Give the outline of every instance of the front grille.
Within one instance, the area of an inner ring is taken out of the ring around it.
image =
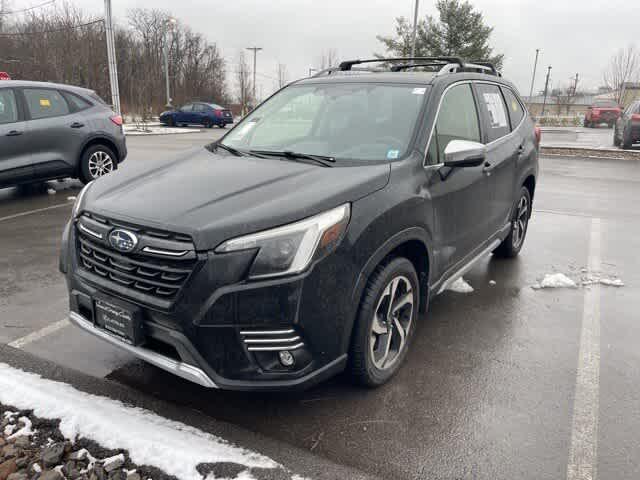
[[[169,241],[157,232],[149,232],[139,229],[135,230],[140,240],[140,246],[132,253],[117,252],[106,240],[108,232],[116,225],[96,221],[95,217],[82,216],[78,223],[83,227],[77,229],[77,243],[78,263],[82,269],[118,286],[127,288],[164,300],[173,300],[184,286],[195,267],[197,261],[192,242],[179,243],[174,240],[175,235],[165,234],[172,237]],[[164,258],[162,254],[148,254],[143,249],[152,249],[147,251],[164,251],[168,255],[175,251],[189,252],[182,259]],[[165,245],[170,245],[173,249],[167,249]]]

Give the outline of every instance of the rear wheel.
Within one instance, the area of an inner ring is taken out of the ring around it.
[[[226,124],[225,123],[221,123],[220,125],[219,123],[219,126],[221,129],[225,129],[226,128]]]
[[[85,184],[109,173],[117,169],[117,158],[113,151],[105,145],[98,144],[87,148],[83,153],[80,162],[80,172],[79,179]]]
[[[171,116],[169,116],[166,123],[170,127],[174,127],[175,125],[175,121],[173,117]]]
[[[406,356],[415,328],[420,296],[418,277],[412,263],[407,258],[399,257],[379,266],[372,275],[366,287],[353,334],[350,358],[350,371],[354,381],[365,386],[374,387],[381,385],[387,381],[396,373]]]
[[[525,237],[527,232],[529,219],[531,214],[531,196],[529,191],[526,187],[522,187],[516,204],[514,210],[511,223],[511,229],[508,236],[505,239],[493,252],[496,256],[507,258],[512,258],[518,255],[524,243]]]
[[[631,132],[628,128],[623,131],[622,140],[622,148],[625,149],[629,149],[631,148],[633,143],[632,140],[631,136]]]

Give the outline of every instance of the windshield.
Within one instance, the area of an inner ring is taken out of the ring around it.
[[[425,86],[346,83],[339,84],[305,85],[288,87],[267,101],[252,113],[223,139],[223,145],[240,150],[275,151],[285,151],[331,157],[338,159],[387,161],[401,158],[407,151],[423,101],[428,90]]]

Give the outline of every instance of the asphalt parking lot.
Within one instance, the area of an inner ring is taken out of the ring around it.
[[[579,147],[583,148],[606,149],[618,149],[613,144],[613,129],[609,128],[605,125],[601,125],[595,128],[575,127],[543,127],[542,146],[547,147],[570,147],[574,148]]]
[[[138,390],[311,451],[336,462],[388,479],[587,479],[636,479],[640,477],[640,349],[640,325],[637,312],[640,296],[640,215],[639,210],[640,162],[556,157],[542,159],[542,171],[534,202],[534,213],[522,255],[514,262],[488,258],[464,277],[476,289],[470,294],[447,292],[436,298],[422,320],[407,362],[394,380],[376,391],[351,387],[341,376],[306,392],[263,394],[210,391],[178,379],[99,342],[68,324],[66,289],[57,269],[59,238],[80,184],[76,182],[50,182],[42,188],[0,190],[0,334],[0,341],[69,367],[126,384]],[[209,130],[194,134],[130,138],[128,163],[159,159],[212,140],[223,131]],[[592,286],[569,289],[536,290],[532,287],[547,273],[561,272],[578,281],[591,272],[623,279],[625,287]],[[571,468],[574,463],[582,464],[580,471]]]

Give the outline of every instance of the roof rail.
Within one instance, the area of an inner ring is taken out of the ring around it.
[[[352,69],[352,66],[367,63],[401,61],[421,61],[432,62],[436,61],[462,64],[464,63],[462,59],[458,57],[394,57],[390,58],[385,58],[363,59],[352,60],[344,61],[339,64],[339,69],[342,71],[347,71]]]
[[[493,63],[485,60],[474,60],[469,63],[471,64],[489,68],[492,72],[494,74],[498,76],[502,76],[501,75],[497,70]]]

